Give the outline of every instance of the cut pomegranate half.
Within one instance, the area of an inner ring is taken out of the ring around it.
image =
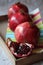
[[[17,54],[17,52],[12,55],[16,56],[18,58],[25,57],[30,55],[32,51],[32,47],[28,46],[28,49],[26,50],[22,50],[22,52],[20,51],[21,52]]]
[[[25,57],[31,54],[33,47],[33,45],[28,43],[20,43],[14,42],[10,40],[7,44],[8,45],[10,50],[15,57],[18,58]],[[10,44],[10,45],[9,46],[9,44]]]

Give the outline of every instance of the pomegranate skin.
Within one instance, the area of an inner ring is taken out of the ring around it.
[[[22,43],[25,42],[29,43],[30,44],[36,45],[38,41],[40,35],[39,30],[35,25],[31,25],[29,22],[25,22],[21,24],[16,27],[15,31],[15,35],[17,42],[21,43],[22,41]]]

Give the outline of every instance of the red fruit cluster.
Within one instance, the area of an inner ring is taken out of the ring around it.
[[[11,30],[15,33],[15,37],[16,37],[17,43],[20,43],[15,45],[14,44],[10,46],[13,46],[14,48],[11,48],[10,50],[13,50],[13,52],[12,52],[15,55],[15,53],[14,53],[15,51],[14,49],[16,49],[17,51],[16,52],[17,52],[17,55],[18,57],[24,57],[22,56],[23,54],[26,54],[26,56],[29,55],[28,53],[29,52],[29,47],[27,46],[28,44],[31,44],[31,45],[36,46],[39,38],[39,39],[40,33],[39,33],[39,29],[33,24],[32,20],[29,14],[28,14],[28,8],[25,5],[19,2],[19,3],[16,3],[16,4],[12,5],[12,7],[9,9],[9,11],[8,10],[9,26]],[[23,43],[28,43],[26,46],[25,45],[22,45],[22,47],[19,44],[21,44],[21,43],[23,44]],[[22,54],[21,56],[19,55]],[[20,49],[18,49],[20,47]],[[28,47],[28,50],[27,47]],[[31,48],[31,49],[33,49]],[[18,54],[18,53],[20,53]],[[13,42],[12,42],[13,43]],[[17,50],[18,49],[18,50]]]

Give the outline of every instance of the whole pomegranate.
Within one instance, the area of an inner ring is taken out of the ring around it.
[[[9,8],[8,13],[8,18],[11,18],[12,15],[19,11],[25,11],[23,12],[28,13],[28,9],[27,6],[19,2],[14,4]]]
[[[14,31],[17,42],[23,42],[21,43],[26,42],[30,44],[36,45],[38,41],[40,33],[39,34],[39,29],[34,25],[32,25],[32,24],[28,22],[25,22],[21,24],[16,27],[15,31]]]

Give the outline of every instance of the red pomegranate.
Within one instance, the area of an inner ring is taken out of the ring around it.
[[[36,45],[38,41],[40,33],[39,34],[39,29],[34,25],[33,25],[28,22],[25,22],[17,26],[14,33],[15,33],[15,35],[17,42],[21,43],[22,41],[22,43],[25,42],[29,43],[30,44]]]
[[[25,11],[23,12],[28,13],[28,9],[27,6],[19,2],[15,4],[14,4],[9,8],[8,13],[8,18],[11,18],[12,15],[19,11]]]

